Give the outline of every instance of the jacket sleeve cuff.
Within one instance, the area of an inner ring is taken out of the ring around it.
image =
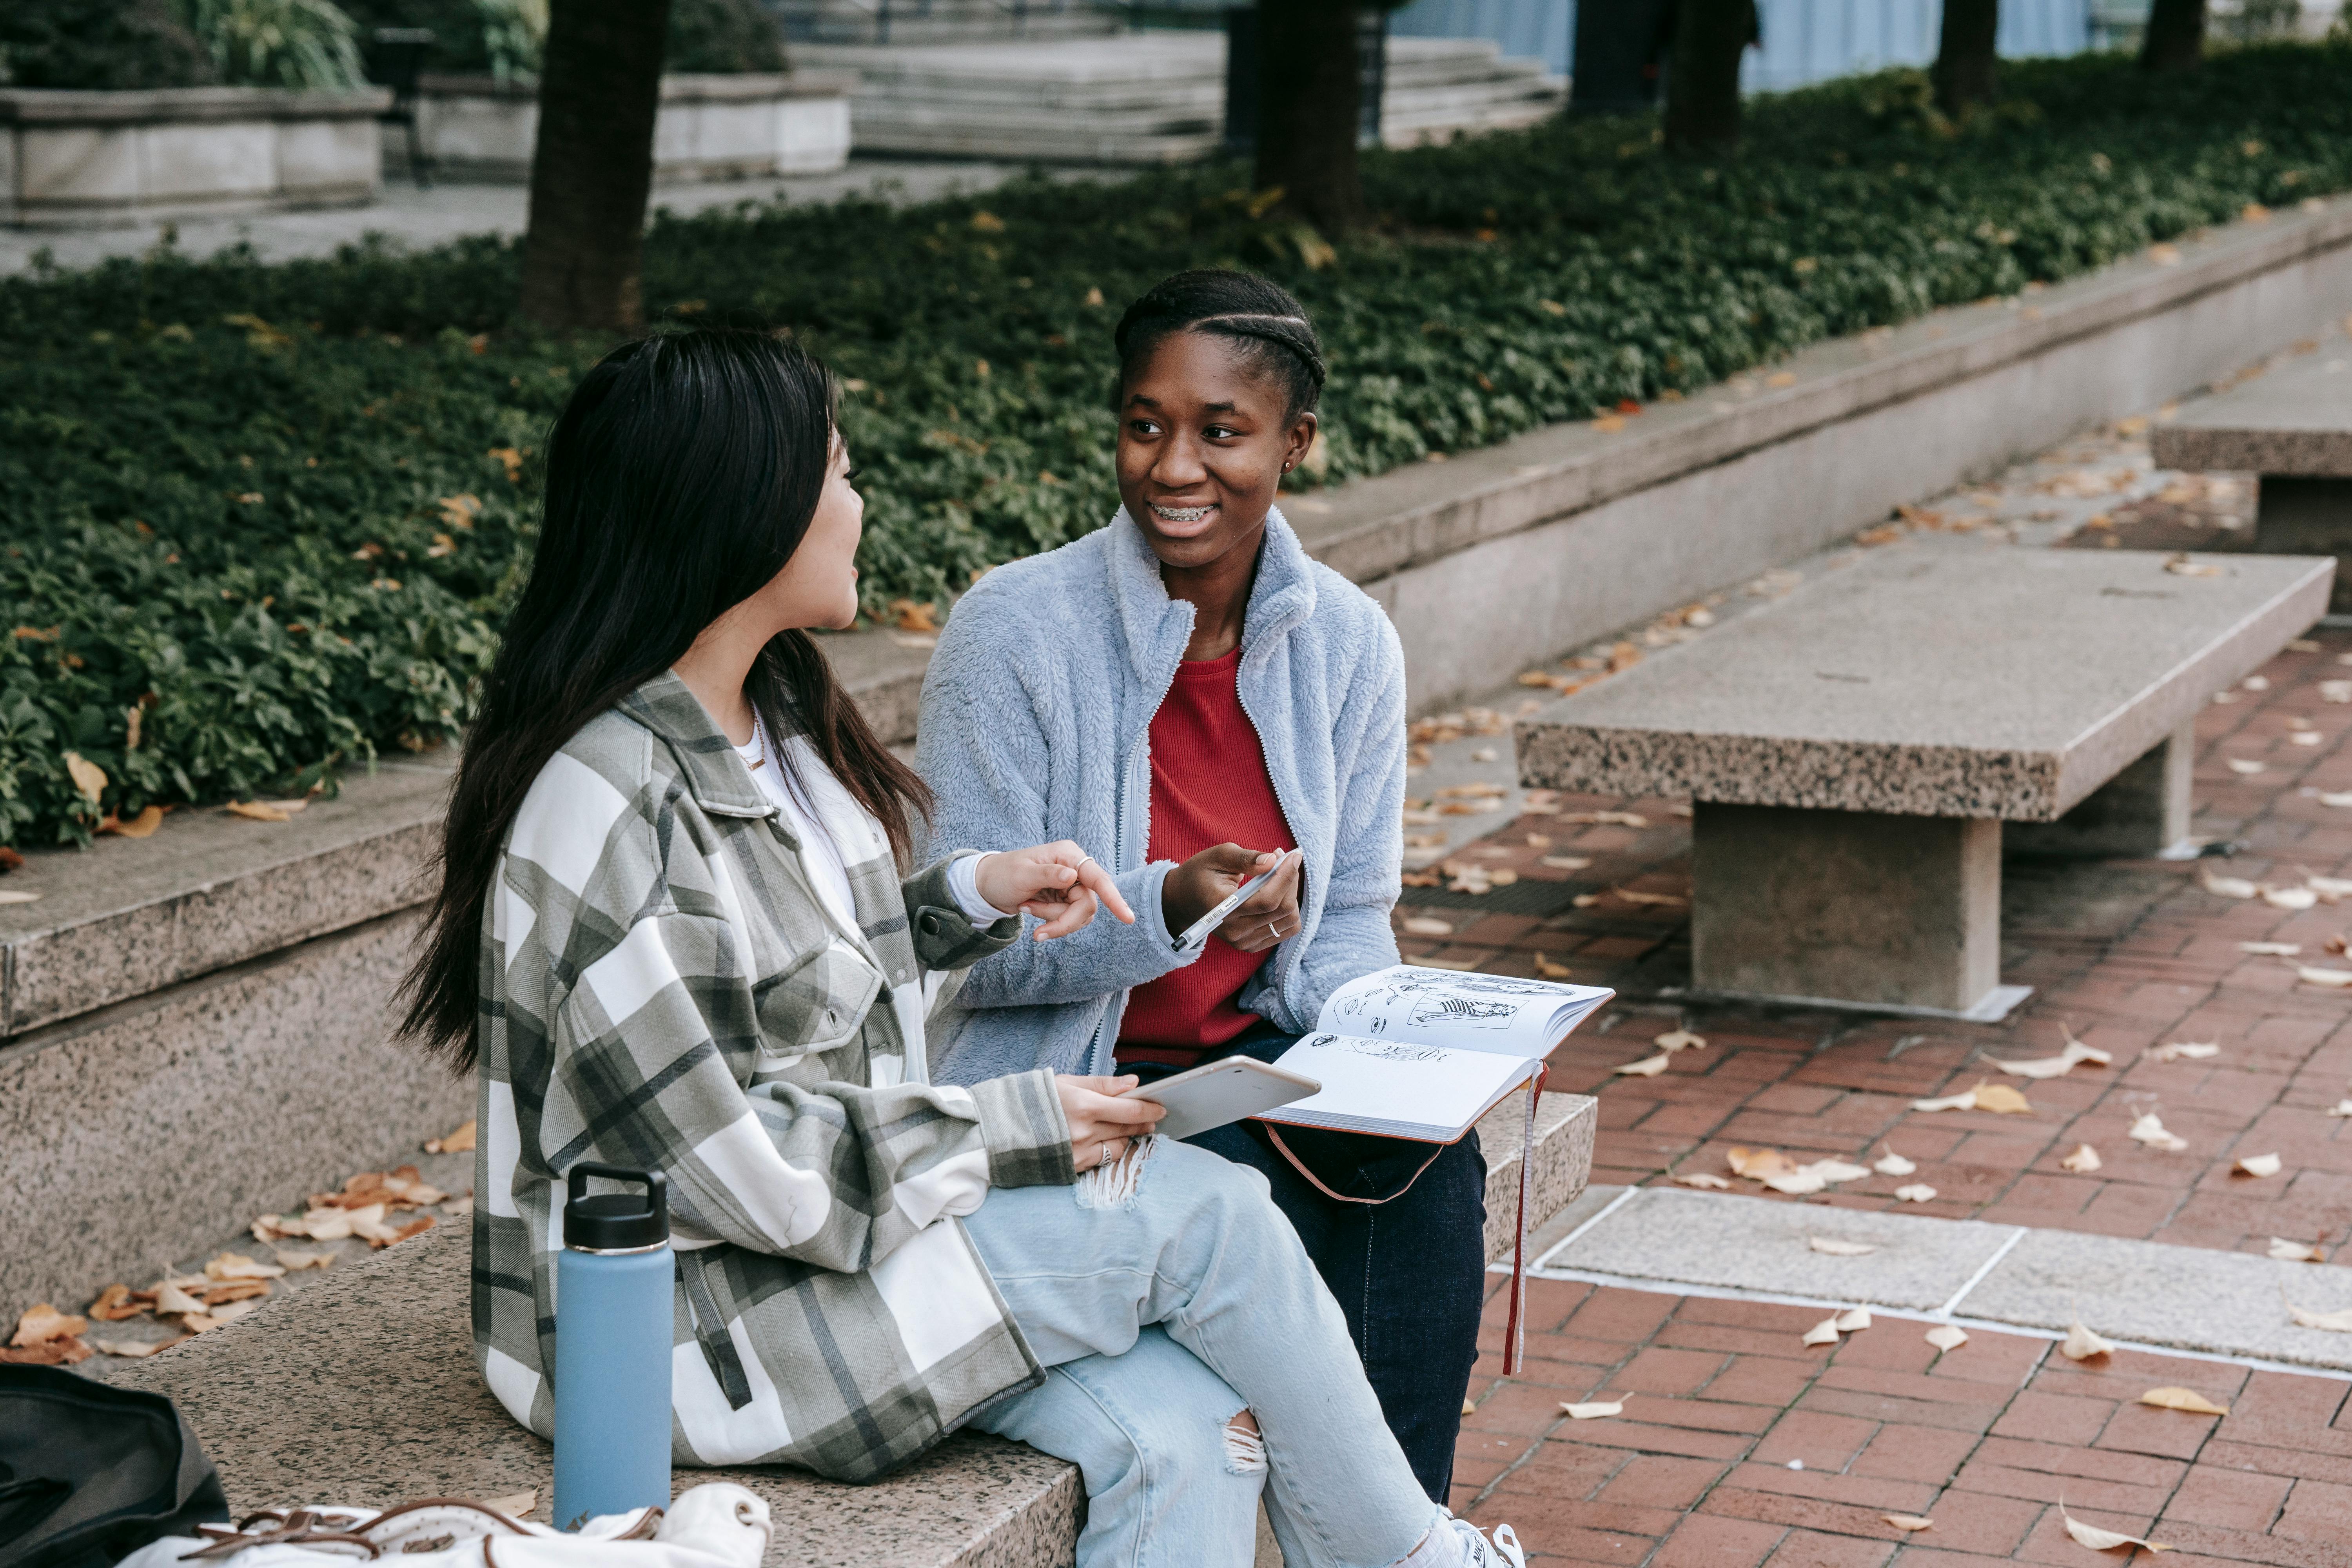
[[[1068,1128],[1052,1071],[1044,1068],[986,1080],[971,1087],[988,1157],[991,1185],[1000,1187],[1073,1184],[1076,1177]]]
[[[910,933],[919,963],[927,970],[948,971],[964,968],[1010,945],[1019,935],[1022,921],[1018,915],[1005,916],[985,926],[975,923],[959,905],[950,874],[953,863],[976,852],[958,850],[906,879],[901,887],[910,923]]]

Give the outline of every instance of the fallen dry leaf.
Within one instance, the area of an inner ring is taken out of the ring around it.
[[[2257,1178],[2265,1178],[2278,1174],[2283,1165],[2279,1155],[2272,1153],[2242,1157],[2235,1163],[2234,1170]]]
[[[1621,1415],[1623,1408],[1622,1399],[1612,1402],[1563,1403],[1559,1407],[1573,1420],[1585,1420]]]
[[[1882,1144],[1885,1152],[1881,1159],[1874,1163],[1873,1169],[1879,1173],[1893,1176],[1907,1175],[1915,1173],[1916,1169],[1916,1163],[1894,1152],[1889,1145]]]
[[[1976,1108],[1978,1089],[1971,1089],[1953,1095],[1934,1099],[1913,1100],[1911,1109],[1917,1111],[1931,1112],[1951,1110],[1969,1110]]]
[[[288,1270],[281,1265],[260,1262],[249,1257],[233,1252],[225,1252],[205,1263],[204,1272],[208,1279],[223,1281],[245,1279],[262,1280],[280,1277]]]
[[[2084,1324],[2077,1318],[2070,1326],[2067,1335],[2060,1346],[2061,1353],[2072,1360],[2080,1361],[2112,1353],[2115,1347]]]
[[[1732,1184],[1724,1178],[1710,1173],[1691,1173],[1675,1176],[1673,1180],[1679,1184],[1707,1190],[1721,1191],[1730,1190]]]
[[[328,1268],[335,1261],[336,1254],[326,1250],[310,1251],[279,1248],[276,1253],[277,1260],[291,1272],[316,1268],[320,1269]]]
[[[1545,867],[1567,870],[1579,870],[1589,867],[1592,862],[1591,857],[1545,855],[1539,858]]]
[[[2352,897],[2352,879],[2322,877],[2305,871],[2305,884],[2319,899],[2333,904]]]
[[[424,1145],[424,1151],[429,1153],[446,1153],[470,1152],[476,1149],[476,1120],[470,1118],[450,1133],[442,1138],[428,1140]]]
[[[23,904],[39,900],[41,893],[7,889],[0,889],[0,904]]]
[[[2151,1110],[2141,1114],[2135,1120],[2127,1132],[2128,1137],[2152,1148],[2169,1152],[2180,1152],[2188,1148],[2187,1141],[2166,1130],[2157,1111]]]
[[[131,1300],[132,1295],[128,1287],[118,1283],[107,1286],[87,1310],[87,1316],[101,1321],[121,1321],[144,1315],[145,1305]]]
[[[514,1520],[521,1520],[534,1510],[537,1503],[537,1494],[535,1490],[486,1500],[485,1506],[494,1511]],[[1090,303],[1099,303],[1099,300],[1091,300]]]
[[[2243,776],[2258,775],[2266,771],[2266,764],[2258,760],[2236,758],[2227,758],[2225,763],[2231,771]]]
[[[1539,978],[1553,980],[1567,980],[1572,976],[1573,971],[1568,966],[1550,960],[1544,953],[1538,952],[1534,955],[1534,966]]]
[[[1604,810],[1590,812],[1559,813],[1560,821],[1574,824],[1599,825],[1613,825],[1637,828],[1647,827],[1647,818],[1638,814],[1621,811]]]
[[[226,1305],[215,1306],[208,1309],[208,1315],[213,1324],[217,1326],[234,1322],[259,1309],[263,1302],[262,1298],[242,1298]]]
[[[2352,1098],[2340,1100],[2335,1106],[2327,1109],[2326,1114],[2332,1117],[2352,1117]]]
[[[1654,1077],[1663,1072],[1670,1061],[1670,1053],[1661,1053],[1620,1066],[1613,1070],[1617,1076],[1633,1076]]]
[[[1461,1415],[1467,1416],[1475,1414],[1476,1408],[1475,1401],[1466,1397],[1463,1402],[1461,1411]]]
[[[1881,1516],[1882,1520],[1892,1527],[1908,1532],[1914,1532],[1932,1528],[1933,1521],[1928,1518],[1913,1515],[1888,1513]]]
[[[1706,1039],[1684,1028],[1678,1028],[1655,1037],[1654,1043],[1670,1054],[1687,1048],[1704,1048],[1707,1043]]]
[[[1869,1329],[1872,1325],[1871,1315],[1866,1308],[1857,1307],[1842,1313],[1834,1320],[1836,1328],[1842,1332],[1851,1333]]]
[[[164,816],[163,807],[151,804],[131,820],[125,821],[110,813],[98,824],[95,832],[143,840],[159,829]]]
[[[2295,969],[2299,979],[2305,983],[2323,986],[2339,988],[2352,984],[2352,971],[2297,965]]]
[[[2089,1173],[2101,1170],[2103,1163],[2095,1149],[2086,1142],[2080,1143],[2061,1160],[2062,1168],[2073,1173]]]
[[[217,1309],[226,1304],[263,1296],[271,1292],[269,1281],[258,1279],[238,1279],[216,1285],[202,1292],[201,1297],[207,1310],[218,1315]]]
[[[1937,1189],[1926,1184],[1911,1184],[1896,1189],[1894,1194],[1898,1200],[1917,1203],[1932,1201],[1937,1195]]]
[[[1927,1342],[1941,1352],[1948,1352],[1968,1342],[1969,1336],[1955,1325],[1946,1323],[1929,1330],[1924,1336]]]
[[[154,1310],[159,1315],[201,1315],[205,1310],[205,1303],[189,1295],[178,1283],[167,1279],[157,1287]]]
[[[2318,1247],[2284,1238],[2273,1237],[2267,1255],[2273,1260],[2317,1263],[2324,1260],[2324,1254]]]
[[[2104,1067],[2112,1063],[2112,1055],[2107,1051],[2091,1047],[2074,1037],[2069,1030],[2063,1051],[2055,1057],[2025,1060],[2012,1060],[1987,1057],[1987,1061],[2005,1073],[2039,1080],[2063,1077],[2077,1065],[2086,1062]],[[1980,1093],[1976,1109],[1994,1110],[1999,1108],[1985,1104]]]
[[[1826,1182],[1834,1184],[1857,1180],[1871,1173],[1868,1168],[1833,1158],[1826,1158],[1800,1168],[1804,1172],[1820,1176]]]
[[[2276,887],[2265,885],[2261,889],[2261,897],[2264,902],[2277,908],[2293,911],[2310,910],[2318,903],[2319,895],[2308,887]]]
[[[1402,930],[1410,934],[1437,936],[1452,935],[1454,928],[1452,922],[1433,917],[1415,916],[1405,918],[1402,922]]]
[[[1815,1346],[1835,1344],[1839,1342],[1838,1316],[1832,1315],[1809,1329],[1801,1338],[1801,1343],[1808,1346]]]
[[[87,1342],[91,1348],[108,1355],[130,1359],[144,1358],[184,1342],[187,1335],[183,1335],[171,1339],[153,1342],[128,1341],[93,1338]]]
[[[30,1365],[70,1365],[86,1360],[93,1353],[90,1346],[78,1336],[68,1336],[45,1341],[25,1347],[0,1347],[0,1364]]]
[[[108,784],[108,776],[102,769],[86,760],[78,752],[67,751],[62,759],[75,788],[92,807],[96,806]]]
[[[2208,870],[2200,870],[2200,882],[2206,890],[2217,896],[2239,900],[2252,899],[2257,896],[2260,890],[2256,884],[2244,879],[2218,876]]]
[[[1810,1248],[1814,1252],[1835,1257],[1853,1257],[1871,1254],[1879,1249],[1874,1245],[1832,1237],[1810,1237],[1808,1242]]]
[[[1999,1114],[2030,1114],[2032,1109],[2021,1092],[2004,1084],[1985,1083],[1978,1085],[1974,1092],[1974,1109]]]
[[[2155,1048],[2150,1054],[2156,1061],[2167,1063],[2180,1059],[2205,1059],[2218,1056],[2220,1049],[2218,1043],[2172,1042]]]
[[[234,801],[227,802],[224,809],[228,813],[247,819],[264,822],[281,823],[290,821],[290,813],[273,804],[260,801],[244,802]]]
[[[62,1313],[48,1303],[40,1303],[23,1313],[9,1342],[10,1347],[24,1348],[53,1341],[75,1338],[87,1331],[89,1322],[84,1317]]]
[[[2336,1332],[2352,1332],[2352,1308],[2326,1312],[2317,1311],[2298,1307],[2290,1302],[2285,1303],[2294,1323],[2304,1327]]]
[[[2087,1524],[2074,1518],[2065,1510],[2062,1500],[2061,1512],[2066,1531],[2077,1542],[2094,1550],[2107,1551],[2127,1546],[2141,1547],[2155,1552],[2169,1552],[2174,1548],[2137,1537]]]
[[[2228,1415],[2228,1407],[2214,1404],[2189,1389],[2168,1386],[2148,1390],[2139,1396],[2138,1403],[2145,1405],[2208,1415]]]

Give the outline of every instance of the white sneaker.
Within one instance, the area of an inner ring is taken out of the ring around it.
[[[1494,1526],[1491,1541],[1468,1521],[1454,1516],[1447,1512],[1432,1535],[1454,1546],[1461,1555],[1455,1560],[1462,1568],[1526,1568],[1525,1552],[1508,1523]]]

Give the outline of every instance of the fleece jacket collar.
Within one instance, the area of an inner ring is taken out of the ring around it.
[[[1135,676],[1149,689],[1163,690],[1181,660],[1193,627],[1194,609],[1189,602],[1171,596],[1162,582],[1159,562],[1139,525],[1122,506],[1110,521],[1106,554],[1111,591]],[[1255,582],[1244,615],[1243,644],[1245,650],[1267,645],[1313,614],[1318,594],[1307,554],[1277,508],[1268,512]]]

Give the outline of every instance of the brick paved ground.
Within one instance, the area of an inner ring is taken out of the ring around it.
[[[1689,833],[1676,803],[1559,796],[1557,815],[1528,814],[1453,857],[1601,894],[1597,902],[1552,916],[1479,912],[1521,887],[1443,907],[1404,904],[1397,918],[1456,921],[1451,938],[1401,935],[1405,954],[1522,975],[1556,964],[1576,980],[1616,985],[1630,1004],[1557,1053],[1552,1087],[1599,1094],[1603,1117],[1594,1181],[1652,1184],[1678,1172],[1726,1172],[1725,1150],[1738,1143],[1853,1157],[1889,1144],[1920,1167],[1911,1177],[1870,1177],[1815,1201],[1886,1208],[1904,1182],[1927,1182],[1939,1194],[1921,1211],[2223,1248],[2264,1251],[2273,1235],[2336,1248],[2352,1231],[2352,1121],[2325,1114],[2352,1089],[2352,994],[2301,983],[2288,960],[2241,951],[2242,942],[2300,943],[2303,964],[2352,967],[2325,944],[2352,923],[2352,904],[2292,911],[2204,891],[2200,872],[2300,885],[2303,871],[2352,878],[2352,810],[2322,805],[2317,793],[2352,789],[2352,705],[2323,700],[2323,684],[2352,678],[2352,636],[2318,633],[2316,650],[2283,654],[2262,675],[2268,684],[2200,717],[2196,832],[2246,845],[2234,858],[2195,862],[2011,863],[2005,869],[2003,980],[2035,985],[2032,999],[2000,1026],[1855,1017],[1824,1011],[1693,1006],[1685,1013],[1656,993],[1688,980],[1686,907],[1628,902],[1611,890],[1687,895]],[[1908,1102],[2001,1078],[1979,1054],[2024,1058],[2056,1054],[2066,1026],[2116,1061],[2024,1088],[2032,1115],[1911,1111]],[[1684,1016],[1710,1044],[1676,1055],[1660,1078],[1616,1078],[1613,1068],[1650,1054],[1649,1040]],[[2134,1116],[2151,1108],[2190,1145],[2185,1153],[2157,1153],[2124,1137]],[[2158,1063],[2142,1053],[2168,1041],[2217,1042],[2218,1058]],[[2278,1153],[2285,1172],[2264,1181],[2230,1173],[2239,1156]],[[2095,1175],[2069,1173],[2060,1158],[2087,1141],[2105,1163]],[[1572,815],[1604,810],[1638,814],[1644,826],[1576,824]],[[1545,856],[1591,858],[1580,870],[1545,866]],[[2253,776],[2231,771],[2232,758],[2263,764]],[[1449,896],[1409,888],[1408,899]]]
[[[2058,1503],[2077,1519],[2176,1548],[2159,1560],[2177,1568],[2342,1568],[2352,1553],[2352,1384],[2128,1352],[2077,1366],[2044,1340],[1984,1331],[1939,1358],[1918,1322],[1885,1318],[1831,1350],[1799,1343],[1819,1310],[1669,1296],[1539,1280],[1531,1282],[1528,1358],[1519,1378],[1498,1379],[1502,1296],[1496,1294],[1457,1462],[1454,1508],[1482,1525],[1510,1521],[1538,1563],[1688,1568],[1981,1568],[2015,1562],[2075,1566],[2158,1558],[2093,1552],[2064,1535]],[[2231,1412],[2221,1418],[2140,1406],[2139,1394],[2158,1386],[2189,1387]],[[1622,1416],[1573,1422],[1559,1411],[1561,1402],[1624,1397]],[[1909,1535],[1883,1521],[1888,1512],[1930,1517],[1933,1529]]]

